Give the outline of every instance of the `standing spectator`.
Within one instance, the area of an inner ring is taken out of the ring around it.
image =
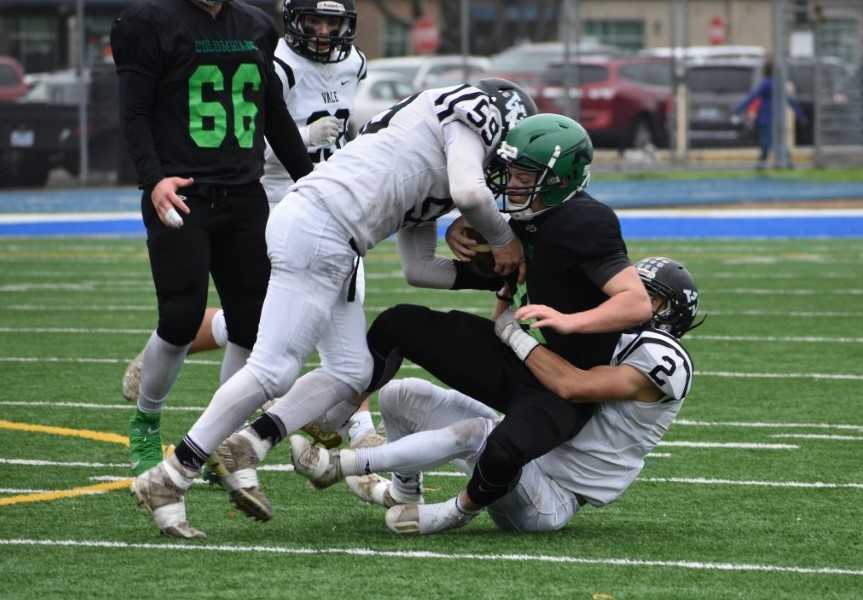
[[[740,114],[754,110],[755,114],[754,122],[757,132],[760,151],[758,162],[755,168],[760,169],[766,168],[768,155],[772,146],[772,132],[773,122],[772,103],[773,81],[773,63],[769,61],[764,64],[764,75],[761,81],[752,92],[737,104],[733,111],[735,120]],[[788,100],[789,104],[793,109],[798,119],[805,122],[806,118],[795,99],[789,95]]]
[[[270,271],[264,234],[268,213],[267,197],[259,181],[263,171],[265,134],[278,157],[296,180],[313,169],[301,137],[284,103],[281,84],[272,64],[278,36],[270,18],[260,10],[237,0],[138,0],[112,25],[111,42],[119,78],[121,119],[142,190],[142,215],[147,231],[147,245],[158,302],[158,325],[145,346],[138,409],[130,421],[130,450],[133,472],[138,475],[162,459],[160,424],[161,411],[203,317],[211,273],[224,308],[229,331],[221,375],[223,381],[243,365],[253,346]]]

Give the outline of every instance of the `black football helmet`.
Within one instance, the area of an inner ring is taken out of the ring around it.
[[[289,46],[300,55],[317,62],[328,63],[339,62],[347,58],[356,39],[357,12],[355,0],[284,0],[283,9],[283,16],[285,27],[285,39]],[[314,30],[306,27],[305,17],[311,15],[326,17],[341,17],[341,25],[338,31],[325,38],[319,37]]]
[[[518,85],[508,80],[500,78],[486,78],[479,81],[475,86],[490,96],[493,104],[499,111],[502,119],[503,130],[500,139],[504,139],[510,129],[514,127],[522,120],[530,116],[537,114],[538,110],[534,100]]]
[[[679,339],[688,331],[700,325],[704,319],[693,325],[699,308],[699,292],[692,275],[683,265],[669,258],[663,257],[648,257],[637,262],[635,266],[643,283],[650,294],[661,297],[666,301],[663,307],[654,313],[648,325],[657,329],[667,332]]]

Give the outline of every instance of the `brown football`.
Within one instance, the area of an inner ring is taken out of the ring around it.
[[[465,227],[464,233],[479,244],[473,248],[477,252],[470,260],[471,267],[478,275],[489,278],[498,276],[494,271],[495,262],[491,247],[482,235],[474,229],[469,227]]]

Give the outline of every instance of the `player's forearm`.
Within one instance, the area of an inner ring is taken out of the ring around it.
[[[649,300],[645,300],[644,295],[635,290],[627,290],[613,296],[593,309],[568,315],[566,328],[569,333],[581,333],[586,334],[624,331],[639,325],[650,319],[651,313]]]
[[[540,344],[526,357],[525,364],[534,376],[548,389],[558,396],[573,402],[597,402],[596,398],[588,385],[584,385],[585,376],[587,372],[579,369],[555,353]]]
[[[139,181],[143,188],[151,188],[165,177],[152,134],[153,124],[153,110],[156,94],[155,81],[150,77],[131,70],[119,72],[119,107],[128,150],[135,166]]]

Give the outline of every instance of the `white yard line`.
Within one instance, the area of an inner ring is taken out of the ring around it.
[[[720,485],[743,486],[788,488],[821,489],[863,489],[863,483],[838,483],[816,482],[781,481],[741,480],[698,478],[685,478],[639,477],[637,481],[651,483],[671,483],[705,485]]]
[[[852,441],[863,441],[863,436],[827,435],[829,434],[773,434],[769,436],[773,438],[808,439],[825,440]]]
[[[23,494],[48,493],[53,492],[56,490],[38,489],[12,488],[0,488],[0,494],[10,494],[14,495]]]
[[[661,440],[658,445],[665,447],[697,448],[722,449],[741,449],[764,450],[796,450],[801,447],[791,444],[741,443],[707,442],[671,441],[667,441]]]
[[[790,422],[730,421],[709,421],[685,419],[677,419],[672,423],[676,426],[709,427],[746,428],[772,428],[787,429],[791,428],[814,429],[829,429],[858,431],[863,432],[863,425],[846,424],[838,423],[808,423]]]
[[[773,572],[806,575],[851,576],[863,577],[863,569],[853,569],[833,567],[795,566],[763,564],[660,560],[646,560],[631,558],[597,558],[520,553],[512,554],[446,553],[428,551],[390,550],[377,550],[369,548],[312,548],[272,545],[193,544],[171,543],[136,543],[102,540],[0,539],[0,545],[7,546],[66,548],[94,548],[114,550],[182,551],[202,553],[211,552],[253,554],[294,555],[314,556],[329,555],[372,558],[438,560],[470,562],[538,563],[626,567],[653,567],[705,571],[742,572]]]
[[[23,466],[55,466],[71,468],[130,468],[128,463],[109,463],[87,462],[65,461],[38,460],[32,459],[12,459],[0,458],[0,464]]]

